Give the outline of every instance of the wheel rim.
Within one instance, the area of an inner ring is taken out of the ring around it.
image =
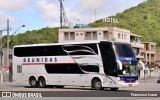
[[[101,90],[102,88],[102,84],[100,80],[96,79],[93,81],[93,89],[97,90]]]
[[[41,79],[39,83],[40,86],[43,87],[45,86],[45,80],[43,79]]]
[[[31,81],[31,85],[34,86],[36,85],[36,82],[33,78]]]
[[[98,89],[102,87],[101,82],[96,82],[95,85],[96,88]]]

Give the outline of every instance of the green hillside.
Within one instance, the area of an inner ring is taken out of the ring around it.
[[[135,7],[128,9],[121,13],[117,13],[115,16],[111,16],[108,18],[114,18],[118,19],[119,24],[112,24],[110,25],[114,26],[131,30],[132,33],[138,34],[143,36],[142,41],[156,42],[158,46],[159,44],[160,46],[160,0],[148,0],[144,2]],[[111,24],[103,22],[102,18],[101,20],[97,20],[96,22],[92,23],[91,24],[92,27],[111,26],[109,25]]]
[[[21,33],[17,35],[13,36],[10,36],[10,46],[11,48],[16,45],[31,44],[46,43],[53,43],[58,42],[58,28],[43,28],[39,30],[28,31],[22,34]],[[3,38],[3,42],[5,43],[7,36],[4,36]],[[6,45],[3,46],[6,47]]]

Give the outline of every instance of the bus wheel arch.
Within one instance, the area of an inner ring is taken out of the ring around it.
[[[41,88],[45,88],[46,86],[46,79],[42,76],[41,75],[38,79],[38,87]]]
[[[29,81],[30,86],[33,88],[37,88],[38,87],[38,83],[35,77],[34,76],[30,76]]]
[[[100,78],[96,77],[94,77],[91,82],[92,88],[93,89],[98,90],[102,90],[103,89],[102,84],[102,82]]]

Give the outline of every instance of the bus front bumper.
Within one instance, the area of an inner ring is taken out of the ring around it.
[[[117,83],[118,87],[129,87],[136,86],[140,83],[138,82],[130,83],[118,82],[118,85]]]

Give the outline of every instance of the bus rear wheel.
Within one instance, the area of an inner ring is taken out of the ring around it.
[[[32,76],[29,80],[30,86],[33,88],[37,88],[38,86],[38,84],[35,78],[33,77]]]
[[[98,90],[102,90],[103,89],[101,81],[98,79],[94,79],[92,85],[93,89]]]
[[[38,83],[38,87],[41,88],[45,88],[46,86],[46,82],[44,78],[42,76],[40,79],[39,77]]]

